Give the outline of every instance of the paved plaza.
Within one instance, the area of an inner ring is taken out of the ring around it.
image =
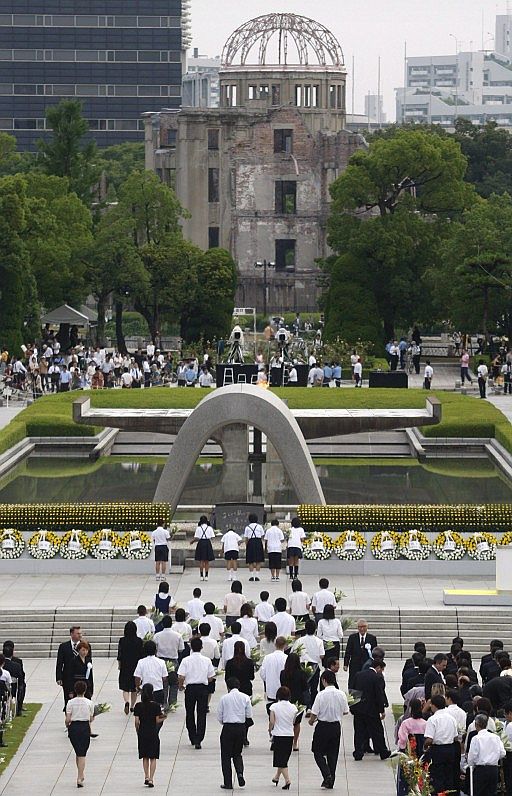
[[[39,794],[63,794],[75,787],[75,759],[63,727],[62,696],[54,677],[55,660],[26,659],[29,702],[43,702],[43,707],[20,750],[0,780],[0,794],[28,794],[36,782]],[[97,658],[94,663],[96,701],[109,701],[113,706],[111,713],[98,717],[94,726],[100,737],[92,741],[87,759],[86,792],[90,794],[126,794],[144,791],[142,769],[137,757],[136,739],[132,718],[126,718],[122,710],[122,698],[117,686],[117,663],[115,659]],[[135,606],[141,602],[151,605],[155,589],[154,576],[50,577],[25,575],[16,577],[2,576],[1,597],[3,610],[16,609],[23,594],[23,607],[56,607]],[[203,750],[197,751],[190,746],[184,724],[185,714],[182,694],[178,711],[169,717],[162,730],[161,756],[155,780],[155,793],[183,795],[192,790],[199,795],[220,791],[219,726],[215,717],[216,702],[224,692],[224,682],[220,678],[213,701]],[[409,607],[442,606],[442,586],[491,585],[486,579],[451,579],[449,583],[436,578],[346,577],[340,576],[330,581],[345,592],[344,609],[364,614],[364,609],[391,607],[405,604]],[[336,791],[341,796],[362,796],[376,791],[381,796],[391,796],[395,791],[392,768],[370,754],[357,764],[352,757],[352,720],[349,715],[344,722],[344,736],[340,754]],[[250,730],[251,745],[245,752],[247,792],[258,795],[273,792],[271,781],[273,771],[266,730],[267,724],[264,703],[255,706],[255,727]],[[303,722],[299,753],[293,755],[291,765],[292,793],[321,793],[319,774],[310,751],[312,728]],[[247,570],[241,573],[245,596],[254,601],[262,588],[268,588],[273,599],[290,591],[289,581],[283,578],[279,584],[271,584],[266,569],[259,583],[249,583]],[[197,570],[188,569],[182,575],[170,577],[173,592],[181,605],[190,598],[192,588],[198,584]],[[224,571],[217,565],[209,583],[201,584],[204,596],[219,605],[229,588]],[[390,659],[386,670],[387,690],[390,703],[399,701],[401,661]],[[392,714],[387,710],[386,729],[390,746],[394,748]],[[317,576],[304,576],[304,588],[310,593],[316,588]],[[257,673],[254,693],[263,695],[262,682]],[[346,687],[345,673],[339,675],[341,686]]]

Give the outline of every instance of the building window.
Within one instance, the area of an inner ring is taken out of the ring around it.
[[[330,84],[329,89],[329,107],[333,109],[334,108],[336,107],[336,86]]]
[[[311,86],[306,84],[303,88],[303,106],[307,108],[311,107]]]
[[[274,153],[291,153],[293,150],[293,130],[289,129],[274,129]]]
[[[318,85],[315,85],[311,87],[312,91],[312,102],[311,100],[312,107],[319,107],[320,104],[319,99],[320,94],[319,87]]]
[[[298,108],[302,106],[302,86],[300,85],[296,85],[295,88],[295,104]]]
[[[208,173],[208,201],[211,203],[215,203],[219,202],[219,168],[209,168]]]
[[[219,227],[209,227],[208,232],[208,248],[210,249],[219,247]]]
[[[280,105],[280,84],[279,84],[272,85],[271,103],[274,107]]]
[[[295,271],[296,240],[279,239],[275,241],[275,256],[276,270],[287,271]]]
[[[225,93],[226,101],[225,103],[227,107],[237,107],[237,84],[231,85],[225,85]]]
[[[167,132],[166,141],[167,146],[174,147],[176,146],[177,130],[175,129],[169,129],[165,132]]]
[[[296,193],[297,183],[294,181],[275,181],[275,212],[279,214],[296,214]]]
[[[212,128],[214,129],[208,129],[208,150],[215,151],[219,150],[219,133],[220,133],[219,129]]]

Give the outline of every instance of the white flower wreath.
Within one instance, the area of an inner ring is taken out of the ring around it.
[[[54,558],[58,551],[60,546],[60,538],[52,532],[42,529],[33,533],[28,542],[28,549],[31,557],[40,560],[48,560]]]
[[[399,552],[401,556],[409,560],[417,561],[428,559],[431,552],[431,546],[425,534],[415,529],[401,533]]]
[[[151,551],[151,539],[148,533],[137,531],[129,531],[121,537],[121,552],[124,558],[131,560],[144,560],[150,557]]]
[[[384,530],[376,533],[372,539],[371,544],[371,551],[374,557],[379,560],[394,560],[398,558],[400,537],[398,533],[391,531]]]
[[[326,560],[330,558],[331,554],[331,539],[325,534],[319,533],[315,533],[305,541],[303,549],[303,558],[309,560]]]
[[[437,559],[453,561],[462,559],[466,553],[466,549],[463,537],[457,532],[450,530],[439,533],[433,543],[433,549]]]
[[[497,539],[490,533],[477,531],[468,538],[465,543],[468,554],[473,560],[488,561],[494,560],[496,556]]]
[[[338,558],[341,560],[353,561],[362,559],[364,557],[367,545],[366,541],[363,535],[356,531],[349,530],[342,533],[333,543],[333,549]]]
[[[21,557],[22,554],[25,547],[25,543],[21,534],[17,529],[10,528],[0,529],[0,559],[15,559]]]
[[[88,549],[90,544],[88,535],[83,530],[72,529],[64,534],[61,541],[60,552],[61,558],[68,560],[81,560],[86,558],[88,554]]]
[[[114,559],[118,556],[119,550],[118,537],[116,533],[109,529],[103,529],[94,533],[91,539],[90,553],[93,557],[100,560],[109,560]]]

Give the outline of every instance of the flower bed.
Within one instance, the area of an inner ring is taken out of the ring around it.
[[[298,513],[305,531],[333,531],[338,533],[348,530],[361,531],[379,531],[384,529],[402,532],[415,528],[422,532],[463,531],[487,531],[493,533],[509,530],[512,526],[512,504],[495,504],[475,505],[471,504],[445,505],[336,505],[325,506],[305,504],[298,507]]]
[[[342,533],[339,537],[332,542],[332,550],[337,555],[340,560],[351,561],[363,559],[367,547],[367,543],[364,537],[361,533],[354,531],[347,531]]]
[[[168,504],[135,503],[123,503],[51,504],[0,504],[0,526],[35,532],[42,528],[53,531],[67,531],[75,528],[94,532],[102,528],[125,532],[129,529],[144,531],[151,531],[162,521],[169,523],[170,513]]]

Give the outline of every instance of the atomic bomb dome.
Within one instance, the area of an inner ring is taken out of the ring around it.
[[[245,23],[235,30],[226,43],[222,55],[222,66],[234,66],[238,56],[241,66],[248,64],[268,65],[272,50],[270,45],[274,45],[274,60],[269,64],[280,65],[296,64],[305,66],[315,63],[322,66],[331,65],[335,67],[343,66],[344,60],[340,44],[331,32],[323,25],[306,17],[285,13],[276,13],[257,17]],[[257,47],[257,61],[248,58]]]

